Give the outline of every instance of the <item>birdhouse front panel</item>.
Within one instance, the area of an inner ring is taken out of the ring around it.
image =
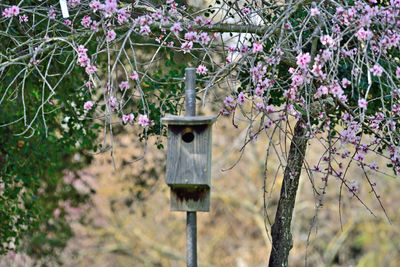
[[[211,125],[168,125],[169,132],[168,141],[167,166],[166,183],[171,186],[178,185],[210,185],[211,148]]]

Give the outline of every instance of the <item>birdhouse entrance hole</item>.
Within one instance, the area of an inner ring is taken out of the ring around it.
[[[182,140],[187,143],[189,143],[193,141],[194,140],[194,136],[193,129],[189,127],[188,127],[184,129],[182,133]]]

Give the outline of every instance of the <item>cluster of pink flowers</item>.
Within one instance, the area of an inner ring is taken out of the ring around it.
[[[319,12],[318,8],[311,8],[310,11],[310,15],[314,17],[314,16],[318,16],[320,14],[320,10]]]
[[[21,16],[19,16],[19,21],[20,23],[24,22],[28,22],[28,18],[25,14]]]
[[[80,5],[80,0],[70,0],[68,1],[71,6],[74,7],[78,5],[79,3]]]
[[[138,124],[143,127],[153,126],[154,125],[154,121],[150,120],[146,114],[142,115],[140,115],[138,120]]]
[[[261,44],[257,42],[256,41],[253,45],[253,53],[259,52],[263,50],[263,48],[262,44]]]
[[[368,102],[364,99],[360,99],[359,98],[358,103],[359,108],[363,109],[367,109]]]
[[[85,101],[83,108],[84,106],[84,110],[90,110],[93,106],[93,102],[91,101],[87,101],[86,103]]]
[[[111,96],[108,101],[109,104],[111,109],[116,110],[118,109],[119,103],[118,105],[118,100],[114,97]]]
[[[311,61],[311,57],[309,53],[308,52],[304,54],[302,53],[300,53],[297,57],[297,64],[300,68],[304,69],[308,68],[308,66]]]
[[[6,18],[10,18],[14,16],[18,16],[20,12],[20,8],[18,6],[14,5],[10,7],[3,10],[2,12],[2,16]]]
[[[263,81],[265,75],[267,71],[267,67],[260,62],[257,65],[251,68],[250,69],[250,73],[253,83],[256,84]]]
[[[92,65],[90,60],[87,54],[87,50],[83,45],[79,45],[77,50],[78,54],[78,64],[82,67],[86,67],[85,69],[86,73],[90,75],[94,74],[97,70],[97,67],[94,65]]]
[[[122,81],[119,85],[119,87],[121,91],[125,91],[125,90],[129,89],[129,81]]]
[[[175,33],[173,34],[177,34],[182,31],[183,31],[183,28],[182,28],[180,23],[179,22],[175,22],[177,23],[174,23],[172,27],[170,28],[171,32]]]
[[[383,72],[383,68],[378,64],[375,64],[370,70],[373,74],[374,76],[381,77]]]
[[[89,28],[91,23],[92,23],[92,19],[87,15],[81,20],[81,24],[86,28]]]
[[[328,35],[323,35],[325,36],[321,36],[320,39],[321,43],[325,46],[329,48],[334,48],[336,46],[336,42],[335,41],[332,37]]]
[[[126,124],[133,122],[134,118],[134,115],[132,113],[125,115],[125,113],[122,117],[123,123]]]
[[[250,9],[246,7],[247,8],[243,8],[241,11],[243,15],[249,15],[250,13]]]
[[[114,30],[109,30],[105,33],[106,39],[109,43],[110,42],[112,41],[116,38],[116,34]]]
[[[224,104],[224,108],[220,110],[220,114],[223,115],[228,115],[235,109],[236,105],[234,100],[231,96],[227,96],[223,102]]]
[[[85,66],[90,65],[90,60],[88,56],[87,55],[87,50],[83,45],[79,45],[77,50],[78,52],[78,64],[82,67],[87,67]]]
[[[136,82],[139,78],[138,73],[135,71],[133,71],[133,74],[128,77],[132,80],[136,80]]]
[[[206,66],[202,65],[199,65],[196,71],[197,75],[198,74],[204,75],[207,74],[208,70]]]
[[[244,105],[246,101],[246,98],[244,93],[242,92],[240,92],[237,98],[237,103],[240,105]]]

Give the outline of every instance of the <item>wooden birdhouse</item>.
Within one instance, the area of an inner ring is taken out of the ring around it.
[[[209,211],[210,205],[211,171],[212,130],[212,125],[216,120],[216,116],[187,116],[185,117],[173,116],[162,117],[162,122],[168,125],[168,137],[166,178],[166,182],[171,190],[171,195],[170,206],[172,211]]]

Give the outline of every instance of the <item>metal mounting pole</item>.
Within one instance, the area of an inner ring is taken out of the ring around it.
[[[187,240],[186,244],[187,248],[187,267],[197,267],[197,223],[196,212],[192,212],[188,211],[187,214],[187,221],[186,226]],[[196,103],[195,92],[195,88],[196,72],[195,68],[185,68],[185,75],[186,77],[185,81],[186,103],[186,116],[196,116],[196,108],[195,101]]]
[[[196,114],[196,108],[195,101],[196,103],[195,92],[195,88],[196,72],[195,74],[196,69],[194,68],[186,68],[185,71],[185,77],[186,75],[185,82],[186,102],[186,112],[185,116],[195,116]]]

